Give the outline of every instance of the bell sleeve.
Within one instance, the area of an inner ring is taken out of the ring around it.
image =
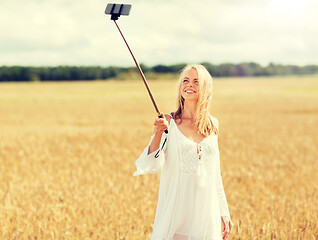
[[[230,215],[226,197],[223,185],[220,168],[220,156],[218,143],[217,142],[216,157],[216,181],[215,179],[216,185],[217,195],[218,197],[220,209],[220,216],[228,216],[230,219]],[[219,132],[219,124],[217,120],[217,128]]]
[[[133,175],[134,176],[142,175],[150,173],[156,173],[161,171],[164,165],[165,161],[165,155],[164,153],[166,149],[167,143],[167,134],[163,133],[161,139],[160,144],[158,149],[149,154],[148,153],[149,146],[153,139],[155,135],[155,134],[152,135],[148,145],[147,146],[136,161],[136,165],[137,171],[134,172]]]
[[[216,176],[216,187],[218,199],[219,199],[220,213],[221,216],[228,216],[230,217],[227,201],[223,185],[220,169],[220,161],[219,152],[217,149],[217,157]]]

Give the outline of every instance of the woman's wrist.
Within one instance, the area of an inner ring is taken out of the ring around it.
[[[165,130],[160,131],[162,130],[156,130],[155,135],[156,136],[161,137]]]

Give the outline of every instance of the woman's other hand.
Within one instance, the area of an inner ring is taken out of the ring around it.
[[[154,124],[155,126],[155,133],[163,134],[163,132],[167,129],[168,129],[169,124],[163,112],[162,113],[161,111],[160,116],[162,116],[162,118],[157,117],[155,120]]]
[[[229,236],[232,230],[233,224],[229,217],[227,216],[223,216],[221,217],[222,223],[222,228],[223,226],[222,232],[223,236],[223,240],[226,240]]]

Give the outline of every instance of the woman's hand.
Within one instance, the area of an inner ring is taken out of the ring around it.
[[[162,112],[159,114],[163,117],[161,118],[157,117],[154,123],[155,127],[155,133],[163,134],[163,133],[167,128],[168,130],[168,125],[169,125],[168,121],[167,121],[163,112]]]
[[[221,218],[222,222],[223,230],[222,228],[223,240],[226,240],[229,236],[232,230],[233,224],[229,217],[227,216],[222,216]]]

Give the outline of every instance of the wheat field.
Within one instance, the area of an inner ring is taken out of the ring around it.
[[[137,81],[110,81],[83,82],[7,83],[0,84],[0,239],[67,239],[148,240],[151,236],[158,195],[160,173],[134,177],[135,161],[149,142],[156,114],[141,80]],[[220,120],[219,142],[222,178],[234,227],[229,239],[302,239],[315,240],[318,236],[318,76],[288,77],[215,79],[211,114]],[[161,111],[168,113],[175,110],[177,90],[175,81],[153,80],[149,84]]]

